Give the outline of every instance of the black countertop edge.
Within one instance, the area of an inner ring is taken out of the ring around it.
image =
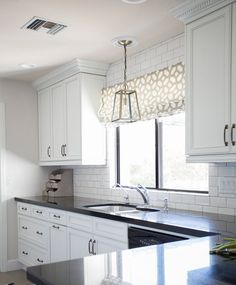
[[[146,227],[155,228],[161,230],[173,232],[185,235],[193,236],[198,237],[203,237],[217,235],[221,233],[207,231],[205,230],[201,230],[180,226],[182,225],[173,225],[156,221],[148,221],[144,219],[111,214],[92,210],[83,206],[76,207],[70,206],[64,206],[45,201],[38,201],[32,200],[26,197],[14,197],[15,201],[25,203],[56,209],[92,216],[112,220],[123,222],[130,224]],[[115,201],[108,201],[110,204]],[[105,199],[103,203],[106,203]]]

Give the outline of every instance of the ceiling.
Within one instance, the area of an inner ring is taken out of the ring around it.
[[[148,0],[145,3],[137,5],[126,4],[120,0],[49,0],[0,0],[0,77],[30,81],[34,80],[57,66],[67,62],[75,58],[92,60],[110,63],[119,60],[122,56],[122,50],[111,45],[111,40],[115,37],[126,35],[136,37],[139,43],[137,46],[129,49],[129,54],[135,53],[146,48],[168,39],[183,32],[184,28],[182,23],[173,18],[169,13],[170,9],[185,1],[183,0]],[[22,26],[34,16],[43,17],[55,22],[57,22],[67,25],[68,27],[56,35],[49,35],[45,33],[21,29]],[[26,70],[18,65],[23,63],[30,64],[37,64],[36,68]]]

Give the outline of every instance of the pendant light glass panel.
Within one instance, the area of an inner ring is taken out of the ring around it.
[[[115,93],[114,100],[112,116],[112,122],[119,122],[123,123],[128,122],[134,122],[141,119],[139,107],[138,103],[137,92],[133,90],[129,91],[130,90],[123,90],[121,89]]]

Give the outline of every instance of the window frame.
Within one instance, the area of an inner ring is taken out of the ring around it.
[[[204,190],[205,191],[196,190],[176,189],[162,188],[160,187],[161,173],[161,169],[160,165],[161,161],[161,144],[162,140],[160,139],[162,135],[162,123],[158,122],[158,120],[154,118],[155,126],[155,187],[147,187],[147,189],[159,191],[177,192],[182,193],[186,193],[205,194],[209,194],[209,189],[208,191]],[[117,126],[116,129],[116,182],[120,184],[120,132],[120,126]],[[129,185],[122,185],[123,187],[132,189],[133,187]]]

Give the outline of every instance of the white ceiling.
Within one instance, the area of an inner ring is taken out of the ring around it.
[[[76,58],[94,60],[109,63],[116,61],[122,57],[122,50],[111,45],[111,40],[115,37],[126,35],[136,37],[139,43],[138,46],[129,49],[129,54],[135,53],[157,43],[168,39],[183,32],[183,24],[176,20],[169,14],[169,10],[174,7],[185,1],[183,0],[148,0],[144,3],[139,5],[133,5],[127,4],[119,0],[4,0],[0,0],[0,77],[11,78],[22,80],[32,81],[57,66]],[[54,36],[39,32],[20,29],[24,24],[34,16],[43,17],[55,22],[62,23],[68,26],[66,29]],[[33,64],[37,64],[38,67],[30,70],[24,70],[18,66],[22,63]]]

